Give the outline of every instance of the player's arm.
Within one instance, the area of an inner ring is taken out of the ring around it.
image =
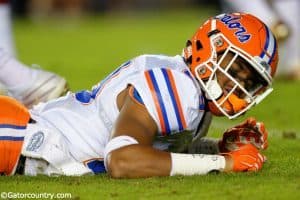
[[[112,133],[112,138],[105,148],[105,162],[108,173],[115,178],[133,178],[157,176],[166,176],[179,174],[184,175],[205,174],[211,171],[230,171],[257,170],[256,166],[261,167],[263,161],[256,161],[259,153],[254,147],[247,145],[239,151],[222,155],[179,154],[166,152],[155,149],[152,146],[153,139],[158,130],[157,126],[145,107],[139,104],[132,99],[129,94],[125,96],[124,102],[120,110],[120,113]],[[238,165],[241,163],[247,163],[250,165]],[[258,163],[258,165],[253,165]]]
[[[127,94],[124,99],[124,103],[120,109],[120,113],[114,127],[112,134],[112,140],[120,138],[120,136],[127,136],[134,139],[137,143],[122,147],[112,151],[107,158],[106,168],[111,176],[117,178],[125,177],[132,178],[139,177],[162,176],[166,176],[170,175],[171,163],[170,153],[158,150],[152,148],[152,142],[154,137],[157,132],[157,127],[155,122],[149,114],[144,106],[134,101],[127,92]],[[116,142],[118,143],[122,143],[122,139]]]

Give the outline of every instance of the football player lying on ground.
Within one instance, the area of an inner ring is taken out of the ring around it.
[[[49,175],[80,175],[107,172],[114,178],[129,178],[161,176],[206,174],[212,171],[230,172],[255,171],[262,169],[265,157],[259,152],[267,147],[267,133],[262,122],[258,123],[254,118],[250,118],[244,123],[227,130],[220,141],[204,138],[210,123],[211,115],[224,116],[233,119],[244,113],[270,93],[272,80],[277,66],[278,59],[276,42],[268,27],[252,15],[240,13],[218,15],[210,19],[204,23],[187,43],[182,56],[141,55],[123,64],[89,91],[73,93],[69,92],[66,96],[40,104],[29,110],[12,98],[1,96],[0,101],[0,172],[5,175],[23,174],[28,175],[44,174]]]

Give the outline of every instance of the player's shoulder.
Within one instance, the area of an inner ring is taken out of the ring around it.
[[[142,68],[144,69],[159,68],[170,68],[178,70],[182,70],[187,67],[185,63],[184,62],[182,57],[178,55],[174,56],[161,55],[147,54],[143,54],[145,55],[141,55],[133,59],[133,62],[138,65]]]
[[[143,71],[143,84],[135,84],[133,85],[136,91],[135,95],[145,106],[150,114],[156,122],[162,135],[166,135],[185,130],[191,130],[195,128],[195,122],[197,122],[203,111],[204,104],[201,100],[202,92],[192,76],[189,71],[181,71],[166,67],[167,68],[151,68]]]

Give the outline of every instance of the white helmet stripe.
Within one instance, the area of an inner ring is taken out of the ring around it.
[[[269,28],[265,26],[266,32],[266,40],[265,44],[264,49],[260,55],[261,58],[269,64],[270,64],[275,54],[276,50],[276,41],[273,35],[269,29]]]
[[[272,64],[271,63],[274,57],[277,50],[276,51],[277,47],[277,43],[273,35],[274,34],[271,34],[274,40],[273,48],[273,52],[272,53],[269,61],[268,64]]]

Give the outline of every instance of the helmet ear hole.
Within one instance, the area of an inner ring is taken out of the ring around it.
[[[196,50],[198,51],[203,48],[203,46],[201,42],[199,41],[201,40],[197,40],[196,43]]]

